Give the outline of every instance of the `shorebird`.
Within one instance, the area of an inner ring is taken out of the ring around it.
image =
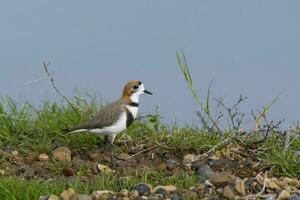
[[[73,127],[64,130],[65,134],[66,133],[89,132],[98,135],[103,135],[110,138],[110,146],[112,151],[112,146],[115,138],[118,134],[122,132],[131,125],[136,118],[138,113],[139,105],[139,101],[140,95],[145,93],[151,95],[153,94],[146,90],[142,81],[134,80],[127,83],[124,87],[122,97],[118,100],[103,107],[95,116],[83,123]],[[112,163],[113,161],[113,153],[112,155]]]

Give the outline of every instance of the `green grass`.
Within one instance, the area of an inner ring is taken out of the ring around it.
[[[1,99],[0,104],[0,147],[18,150],[19,153],[26,156],[32,152],[36,152],[41,153],[45,152],[50,154],[53,149],[53,140],[61,144],[68,147],[73,151],[79,149],[93,149],[104,139],[88,134],[62,134],[61,129],[71,126],[87,119],[100,108],[100,104],[94,99],[89,103],[92,111],[88,110],[80,101],[76,101],[77,107],[82,108],[80,117],[68,106],[61,103],[44,101],[40,108],[35,108],[29,104],[18,105],[11,99]],[[129,189],[135,184],[143,182],[155,185],[166,185],[170,184],[178,186],[180,188],[188,188],[197,184],[197,179],[194,173],[181,171],[175,176],[169,176],[164,172],[158,172],[152,169],[144,169],[134,176],[130,175],[122,178],[117,174],[113,173],[99,176],[97,179],[87,183],[81,183],[80,179],[87,174],[86,169],[83,168],[73,181],[60,180],[62,181],[39,180],[35,179],[31,180],[26,180],[22,177],[0,177],[0,199],[38,199],[40,195],[59,194],[64,190],[71,187],[75,189],[77,193],[89,193],[95,190],[108,189],[108,190],[119,191],[125,188]],[[222,135],[214,133],[205,132],[201,129],[193,127],[181,127],[173,125],[166,125],[161,123],[158,115],[156,114],[135,122],[126,132],[135,144],[161,145],[158,154],[165,155],[174,155],[177,157],[181,157],[188,153],[195,153],[200,154],[207,151],[224,139]],[[260,146],[268,150],[257,154],[257,159],[262,160],[261,167],[272,169],[273,174],[277,176],[285,176],[296,177],[300,175],[300,159],[294,155],[294,152],[300,150],[300,138],[294,139],[289,147],[287,153],[283,153],[284,141],[284,137],[275,134],[263,142]],[[48,167],[55,173],[59,173],[60,164],[53,162]],[[3,161],[7,158],[3,157],[0,160],[0,168],[6,168]],[[231,144],[227,143],[217,148],[230,148]],[[117,146],[116,151],[122,151],[123,146]],[[252,143],[243,138],[239,138],[246,143]],[[230,137],[232,133],[225,133],[225,137]]]

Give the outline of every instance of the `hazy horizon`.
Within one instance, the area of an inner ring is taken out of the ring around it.
[[[147,89],[153,92],[154,96],[143,96],[141,100],[141,113],[153,113],[158,103],[160,113],[166,122],[178,121],[183,124],[190,124],[198,120],[195,112],[198,108],[190,93],[178,66],[176,58],[176,51],[183,51],[187,58],[194,81],[195,86],[201,97],[205,97],[209,83],[214,80],[212,96],[216,98],[223,97],[228,104],[232,104],[241,94],[249,98],[242,105],[240,109],[250,115],[251,110],[260,109],[278,95],[279,99],[272,107],[269,117],[275,120],[286,119],[285,127],[300,120],[300,114],[297,109],[300,101],[300,58],[298,54],[300,50],[299,1],[262,1],[258,0],[248,1],[194,1],[185,2],[173,0],[159,1],[100,1],[92,0],[88,2],[76,1],[30,1],[16,3],[12,1],[3,3],[0,9],[1,34],[0,61],[1,72],[0,77],[0,96],[10,96],[19,102],[29,102],[38,106],[43,98],[62,101],[46,79],[28,84],[24,83],[46,76],[42,67],[42,61],[51,61],[50,69],[55,75],[56,85],[69,97],[73,96],[75,86],[83,93],[99,96],[105,102],[112,101],[120,97],[124,85],[128,80],[137,79],[143,81]]]

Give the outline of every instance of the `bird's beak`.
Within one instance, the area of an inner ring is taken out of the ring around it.
[[[152,93],[146,90],[144,90],[144,93],[151,95],[152,95]]]

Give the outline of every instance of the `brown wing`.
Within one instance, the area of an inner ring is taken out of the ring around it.
[[[124,104],[119,100],[102,108],[96,115],[87,121],[81,124],[68,129],[65,131],[69,132],[82,129],[100,129],[104,127],[112,125],[113,123],[119,119],[120,115],[126,108]]]

